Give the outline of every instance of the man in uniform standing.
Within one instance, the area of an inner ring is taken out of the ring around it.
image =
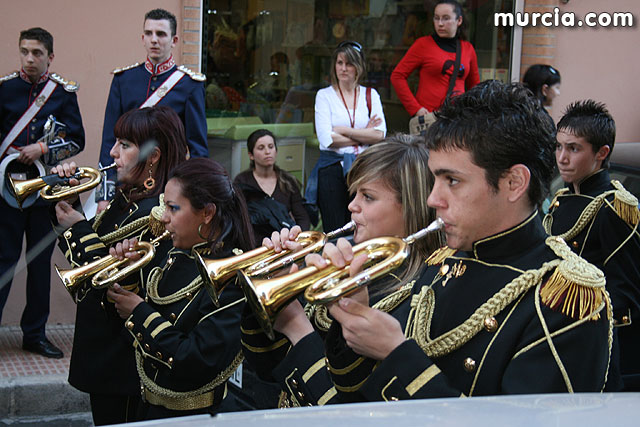
[[[562,237],[576,253],[603,270],[612,302],[616,335],[611,372],[621,371],[625,391],[640,391],[640,370],[637,363],[640,358],[640,280],[640,244],[638,199],[630,193],[616,180],[612,180],[608,172],[609,160],[614,147],[616,133],[615,122],[603,104],[590,100],[574,102],[566,110],[558,125],[556,152],[556,160],[559,172],[566,186],[557,192],[544,221],[545,228],[548,234]],[[607,386],[617,392],[621,384],[612,383]]]
[[[573,253],[563,240],[545,235],[537,209],[548,190],[553,168],[554,126],[549,116],[521,86],[488,81],[444,103],[435,122],[428,130],[429,166],[436,178],[428,202],[442,219],[448,246],[437,250],[425,261],[428,267],[413,286],[412,296],[403,300],[404,307],[390,314],[369,307],[366,292],[343,298],[329,308],[332,316],[342,327],[325,342],[330,373],[342,390],[357,391],[360,400],[389,400],[529,393],[601,391],[607,378],[612,331],[611,308],[602,272]],[[352,257],[348,243],[340,240],[337,246],[324,247],[334,264],[342,265]],[[351,266],[355,272],[360,259]],[[371,366],[367,373],[360,367]]]
[[[0,149],[2,181],[0,204],[0,315],[7,300],[16,265],[22,249],[23,234],[27,235],[27,298],[21,321],[24,349],[51,358],[63,358],[63,352],[46,338],[45,327],[49,313],[50,287],[50,261],[55,241],[49,214],[49,203],[39,199],[24,204],[21,211],[8,189],[9,177],[16,179],[35,178],[45,173],[43,162],[50,167],[84,149],[85,137],[76,95],[78,85],[49,71],[49,67],[54,58],[52,34],[41,28],[33,28],[20,32],[19,49],[22,69],[0,78]]]
[[[191,157],[208,157],[208,152],[204,94],[204,86],[205,76],[194,72],[183,66],[177,66],[172,55],[172,50],[178,41],[176,17],[164,9],[154,9],[145,14],[142,39],[147,55],[146,61],[115,70],[106,107],[100,156],[100,165],[105,166],[113,162],[109,154],[115,142],[113,131],[116,122],[120,116],[131,109],[149,107],[157,104],[172,107],[180,117],[184,124]],[[99,204],[99,210],[105,209],[115,190],[115,171],[110,170],[104,183],[96,193],[96,200]]]

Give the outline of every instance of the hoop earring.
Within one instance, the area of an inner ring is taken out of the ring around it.
[[[209,241],[208,237],[203,236],[201,230],[203,225],[205,225],[205,223],[201,223],[198,228],[198,234],[200,238],[208,242]]]
[[[155,187],[155,180],[152,175],[152,171],[153,163],[150,163],[149,168],[149,176],[144,182],[144,186],[147,191],[149,191]]]

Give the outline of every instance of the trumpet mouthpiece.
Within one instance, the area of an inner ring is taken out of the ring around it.
[[[444,228],[445,224],[443,220],[439,217],[431,223],[425,228],[420,230],[414,234],[410,235],[403,239],[406,243],[411,244],[417,240],[420,239],[433,232]]]
[[[340,235],[354,230],[355,228],[355,221],[351,221],[346,224],[338,229],[332,231],[327,233],[327,235],[326,235],[328,239],[332,239]]]

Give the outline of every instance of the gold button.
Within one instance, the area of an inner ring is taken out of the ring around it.
[[[150,350],[150,346],[147,342],[145,345],[144,343],[144,348],[148,353]]]
[[[439,273],[441,276],[445,276],[448,272],[450,267],[446,264],[444,264],[440,267],[439,272]]]
[[[118,228],[118,224],[115,224],[114,227],[115,230],[119,229]]]
[[[127,321],[126,324],[126,328],[130,330],[132,330],[134,327],[134,323],[131,321]]]
[[[299,391],[296,393],[297,395],[300,399],[304,399],[305,397],[304,393],[303,393],[300,391]]]
[[[37,119],[34,118],[32,121],[34,123],[36,123]]]
[[[185,295],[186,298],[190,300],[192,300],[193,296],[191,292],[187,292]]]
[[[102,300],[100,303],[102,309],[106,308],[105,307],[104,303]]]
[[[292,379],[292,381],[291,381],[293,386],[296,387],[298,386],[298,383],[296,379]]]
[[[553,206],[555,207],[553,208],[555,208],[559,207],[560,203],[559,201],[556,201]]]
[[[167,363],[171,366],[174,360],[172,357],[169,357]]]
[[[623,316],[621,320],[622,324],[629,324],[630,322],[630,317],[628,315],[624,315],[626,316]]]
[[[160,352],[156,352],[156,356],[157,358],[162,360],[162,353]]]
[[[72,232],[69,230],[68,230],[64,233],[64,237],[67,239],[71,238],[72,236]]]
[[[136,337],[139,341],[142,341],[143,337],[144,336],[140,333],[138,333],[137,332]]]
[[[72,249],[75,249],[77,245],[76,242],[72,242],[70,246]]]
[[[389,398],[389,400],[394,401],[399,401],[399,398],[398,398],[394,396],[393,396]]]
[[[88,265],[88,261],[86,261],[83,263],[83,267],[84,266]]]
[[[77,255],[77,257],[81,257],[82,256],[81,252],[78,252]]]
[[[177,317],[175,313],[170,313],[169,317],[171,321],[175,321]]]
[[[471,358],[466,358],[464,361],[464,369],[469,372],[473,372],[475,370],[476,366],[476,361]]]
[[[578,248],[579,247],[579,243],[577,241],[573,241],[572,244],[572,245],[574,248]]]
[[[489,332],[494,332],[496,331],[498,327],[498,323],[495,317],[486,317],[484,321],[484,328]]]
[[[134,213],[133,212],[133,208],[130,208],[129,213],[130,214]]]

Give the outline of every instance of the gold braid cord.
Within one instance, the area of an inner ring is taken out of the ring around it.
[[[615,189],[601,194],[594,198],[583,210],[575,224],[569,230],[557,236],[566,241],[572,239],[576,236],[590,223],[604,203],[607,196],[615,192]],[[543,226],[548,235],[552,235],[551,230],[553,221],[553,217],[551,213],[545,215],[543,222]]]
[[[133,234],[135,234],[141,231],[149,225],[149,217],[145,216],[137,219],[126,225],[112,232],[106,234],[100,238],[105,245],[109,245],[124,239]]]
[[[412,298],[409,318],[411,324],[407,326],[407,336],[416,340],[427,356],[437,358],[456,350],[469,341],[484,327],[484,318],[495,316],[528,290],[540,284],[541,301],[553,309],[558,307],[558,298],[562,305],[561,311],[568,316],[582,318],[597,312],[604,302],[607,306],[607,317],[611,312],[610,303],[604,287],[605,282],[603,273],[598,269],[573,253],[560,237],[548,237],[546,243],[560,259],[556,259],[543,264],[541,268],[526,271],[511,281],[482,305],[463,323],[433,340],[429,339],[431,319],[435,306],[435,293],[431,287],[423,287],[420,293]],[[551,270],[555,270],[547,282],[542,285],[542,280]],[[596,320],[599,315],[593,315],[592,320]],[[555,302],[556,306],[551,305]]]
[[[408,330],[408,337],[415,339],[427,356],[435,358],[441,357],[454,351],[469,341],[479,332],[483,329],[485,318],[497,315],[520,296],[542,281],[543,277],[560,263],[560,260],[554,260],[544,264],[540,269],[526,271],[505,286],[477,309],[467,320],[455,328],[433,340],[429,339],[429,332],[430,319],[433,314],[435,298],[433,289],[423,286],[421,293],[412,299],[412,311],[415,311],[413,324]]]
[[[194,397],[210,391],[227,381],[243,360],[243,356],[241,351],[237,354],[231,364],[225,370],[221,372],[210,382],[195,390],[184,392],[180,392],[159,386],[152,379],[147,376],[143,366],[144,361],[140,351],[136,351],[136,364],[138,373],[142,383],[146,389],[150,390],[154,394],[165,396],[176,399],[185,399]]]
[[[383,298],[372,306],[372,308],[380,310],[389,313],[410,295],[415,281],[413,280],[392,293]],[[313,320],[318,328],[323,331],[328,331],[333,320],[328,316],[328,308],[324,305],[316,306],[318,305],[307,304],[304,309],[306,314],[309,319]]]
[[[195,294],[203,285],[203,281],[200,275],[193,280],[187,286],[182,288],[178,291],[165,297],[161,297],[158,292],[158,285],[163,275],[164,269],[168,267],[166,264],[164,268],[157,267],[153,268],[149,275],[147,283],[147,296],[155,303],[161,305],[165,305],[173,303],[185,298],[187,293]]]

